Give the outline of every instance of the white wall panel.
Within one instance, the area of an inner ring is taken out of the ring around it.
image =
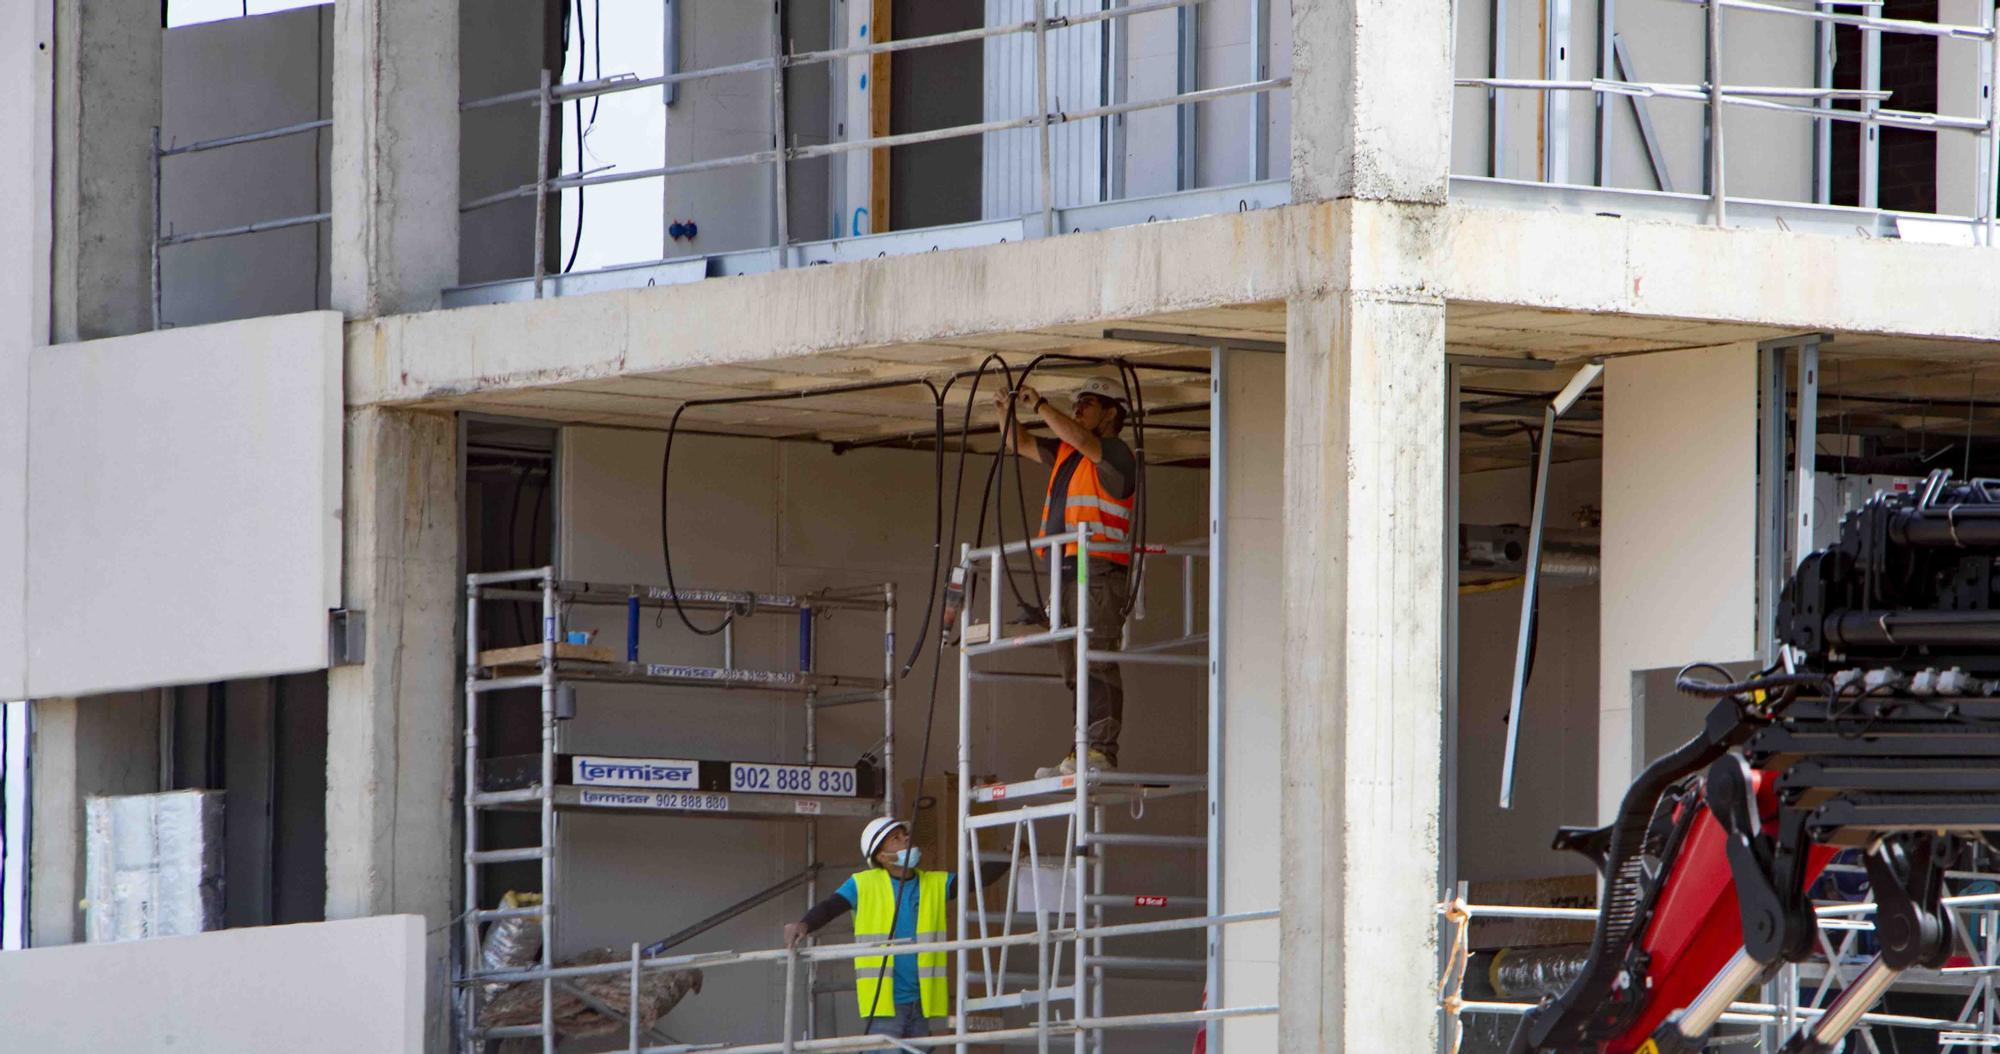
[[[1631,701],[1633,672],[1697,661],[1732,662],[1755,655],[1757,346],[1748,343],[1613,359],[1606,371],[1600,641],[1599,812],[1607,816],[1629,785],[1634,767]]]
[[[303,671],[326,665],[326,610],[339,605],[342,323],[337,312],[312,312],[35,349],[29,360],[27,687],[30,695],[55,696]]]
[[[36,46],[52,37],[52,12],[47,0],[0,4],[0,49],[25,60],[0,66],[0,143],[16,161],[0,167],[0,700],[25,695],[25,533],[27,414],[27,358],[30,347],[47,340],[48,257],[52,68],[49,48]]]
[[[984,135],[982,214],[986,219],[1009,218],[1040,210],[1039,129],[1023,127]],[[1047,106],[1051,112],[1081,110],[1106,102],[1103,64],[1104,22],[1052,30],[1047,35]],[[1035,38],[1032,34],[1013,34],[985,40],[985,121],[1007,120],[1037,113]],[[1063,123],[1050,129],[1052,181],[1056,207],[1063,208],[1102,201],[1102,120]],[[993,26],[1031,21],[1036,16],[1036,0],[986,0],[986,25]],[[1077,15],[1102,8],[1101,0],[1053,0],[1047,6],[1051,16]]]
[[[256,1054],[280,1050],[295,1054],[418,1054],[422,1051],[424,922],[419,915],[395,915],[340,922],[230,930],[188,937],[36,949],[0,954],[0,1021],[6,1021],[6,1050],[93,1054],[147,1050],[182,1050],[216,1054]]]

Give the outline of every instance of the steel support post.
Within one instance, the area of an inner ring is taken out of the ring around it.
[[[1996,240],[1996,228],[2000,228],[2000,40],[1990,36],[1983,44],[1983,50],[1987,129],[1985,133],[1983,165],[1979,176],[1982,192],[1978,199],[1983,200],[1984,244],[1989,248],[2000,247],[2000,240]],[[1983,25],[1990,31],[2000,31],[2000,9],[1987,5],[1982,11]]]
[[[550,151],[551,111],[551,71],[545,68],[540,71],[540,87],[537,99],[538,111],[538,136],[535,190],[535,225],[533,235],[533,293],[535,300],[543,297],[546,268],[546,227],[548,204],[548,167]],[[579,225],[578,238],[582,234]]]
[[[1251,96],[1248,179],[1253,182],[1265,181],[1269,176],[1270,97],[1268,93],[1260,92]],[[1270,0],[1250,0],[1251,82],[1268,80],[1270,65]]]
[[[1048,53],[1047,48],[1048,0],[1036,0],[1034,36],[1033,40],[1037,126],[1039,192],[1044,236],[1056,233],[1054,215],[1055,208],[1052,171],[1052,136],[1048,98]],[[990,631],[997,635],[1001,628],[996,618]],[[997,589],[997,581],[988,585]]]
[[[477,868],[473,854],[479,849],[479,816],[476,804],[479,734],[480,694],[473,688],[479,674],[479,587],[468,579],[466,606],[465,687],[464,700],[465,725],[462,773],[465,785],[463,829],[464,851],[461,953],[462,977],[478,971],[481,960],[480,928],[477,913],[481,902]],[[460,1054],[477,1054],[478,1046],[472,1035],[479,1017],[481,986],[469,984],[462,989],[459,1026]]]
[[[1079,527],[1076,538],[1075,602],[1074,606],[1076,682],[1074,745],[1077,775],[1074,797],[1073,832],[1089,832],[1089,771],[1088,713],[1091,690],[1088,668],[1092,622],[1089,602],[1091,543],[1088,530]],[[1084,968],[1087,940],[1081,936],[1084,904],[1090,891],[1089,876],[1099,849],[1095,844],[1075,845],[1074,864],[1074,908],[1079,925],[1073,948],[1074,1008],[1079,1014],[1086,1005],[1087,974]],[[1081,1029],[1074,1035],[1074,1054],[1085,1054],[1086,1036]],[[1050,559],[1059,560],[1060,549],[1051,548]],[[1047,1002],[1045,985],[1043,1005]]]
[[[1197,113],[1194,104],[1182,103],[1176,109],[1176,190],[1190,190],[1199,186]],[[1199,74],[1199,8],[1183,7],[1178,10],[1177,77],[1177,93],[1185,93],[1198,90]]]
[[[784,0],[772,0],[772,63],[771,67],[772,119],[775,158],[772,162],[777,266],[780,270],[789,267],[789,217],[787,116],[784,83],[786,67],[785,22]]]
[[[1832,119],[1817,117],[1814,121],[1815,142],[1813,158],[1814,202],[1820,204],[1831,204],[1831,159]],[[1832,91],[1835,60],[1835,26],[1822,19],[1814,21],[1814,65],[1815,87],[1822,91]],[[1815,0],[1815,12],[1830,13],[1834,8],[1828,0]],[[1832,99],[1824,97],[1813,102],[1816,109],[1832,109]]]
[[[1786,577],[1813,548],[1817,437],[1817,406],[1819,386],[1819,337],[1810,337],[1798,344],[1794,455],[1795,472],[1794,537],[1791,559],[1783,570]]]
[[[1880,125],[1867,121],[1859,127],[1859,206],[1868,209],[1879,208],[1879,193]],[[1865,27],[1860,28],[1861,88],[1866,91],[1879,91],[1881,79],[1881,31]],[[1860,100],[1860,109],[1871,116],[1880,110],[1880,100],[1872,97]]]
[[[1570,92],[1541,92],[1543,107],[1543,177],[1545,182],[1563,184],[1570,182],[1569,146],[1571,102]],[[1542,0],[1545,33],[1544,46],[1544,77],[1557,81],[1569,81],[1571,67],[1570,56],[1572,9],[1570,0]]]
[[[161,129],[156,125],[151,130],[150,185],[152,204],[152,234],[149,253],[150,311],[152,329],[157,331],[162,326],[161,243],[163,235],[161,206],[162,196],[162,174]]]
[[[541,673],[541,774],[542,794],[540,805],[542,932],[541,960],[544,970],[554,969],[557,937],[555,834],[556,824],[553,792],[556,776],[556,717],[557,695],[556,670],[556,643],[558,616],[555,568],[544,568]],[[553,1020],[554,981],[546,975],[542,982],[542,1054],[556,1054],[556,1038]],[[475,773],[467,773],[468,779],[475,778]]]
[[[1593,92],[1594,116],[1594,161],[1593,184],[1600,187],[1607,186],[1610,173],[1610,122],[1612,98],[1606,92]],[[1597,77],[1607,80],[1616,79],[1615,30],[1616,0],[1599,0],[1596,24],[1596,39]],[[1456,541],[1454,536],[1447,553],[1455,551]]]
[[[1758,588],[1757,595],[1759,653],[1765,665],[1777,660],[1777,645],[1775,634],[1777,595],[1788,574],[1789,518],[1786,507],[1787,365],[1785,360],[1786,344],[1768,343],[1759,346],[1759,415],[1757,469]]]
[[[1705,0],[1707,22],[1706,44],[1707,102],[1707,127],[1706,153],[1712,220],[1715,226],[1726,226],[1726,204],[1724,158],[1724,98],[1722,90],[1721,0]]]
[[[962,821],[970,815],[971,793],[971,761],[970,741],[972,718],[970,657],[961,638],[959,649],[958,693],[957,814],[960,820],[960,837],[963,841],[958,852],[959,889],[963,892],[956,900],[957,938],[963,940],[968,938],[967,922],[969,897],[962,891],[978,891],[977,878],[971,871],[969,845],[977,833]],[[965,1054],[968,1032],[965,1009],[969,994],[969,975],[971,956],[961,953],[956,958],[955,975],[956,981],[955,1052]],[[957,567],[970,572],[969,547],[962,542]],[[945,648],[948,635],[941,631],[936,647]],[[969,613],[971,605],[969,596],[964,610]]]
[[[1496,178],[1503,177],[1505,138],[1505,99],[1499,89],[1490,87],[1486,90],[1489,128],[1487,175]],[[1497,79],[1505,76],[1507,36],[1506,31],[1509,8],[1507,0],[1490,0],[1489,76]]]
[[[1448,361],[1445,370],[1445,460],[1443,480],[1443,543],[1441,628],[1443,733],[1440,797],[1440,900],[1448,900],[1456,889],[1460,900],[1465,899],[1457,876],[1458,814],[1459,704],[1459,525],[1462,417],[1459,401],[1463,367]],[[1450,966],[1451,949],[1440,943],[1440,978]],[[1440,1054],[1448,1054],[1453,1042],[1449,1028],[1440,1032]],[[1219,914],[1219,905],[1211,904],[1209,914]]]
[[[1229,417],[1226,410],[1227,352],[1220,348],[1210,349],[1210,440],[1208,600],[1207,647],[1208,771],[1206,788],[1207,843],[1206,914],[1220,915],[1223,903],[1226,833],[1220,799],[1225,771],[1226,685],[1223,669],[1226,643],[1224,626],[1228,433]],[[1212,1005],[1223,1004],[1223,951],[1225,936],[1218,928],[1205,932],[1207,1001]],[[1207,1048],[1224,1051],[1223,1024],[1218,1021],[1210,1024]],[[1191,595],[1182,601],[1191,611],[1193,604]]]

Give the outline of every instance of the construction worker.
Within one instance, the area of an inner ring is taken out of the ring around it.
[[[1122,388],[1101,377],[1090,379],[1076,392],[1068,415],[1026,384],[1015,392],[1016,417],[1038,416],[1056,438],[1035,437],[1015,428],[1003,440],[1022,456],[1052,466],[1041,519],[1041,536],[1070,533],[1087,524],[1093,544],[1088,571],[1089,649],[1119,649],[1129,590],[1130,539],[1137,482],[1137,460],[1130,446],[1118,437],[1129,414]],[[1122,676],[1117,663],[1099,663],[1089,665],[1090,688],[1087,714],[1088,766],[1116,767],[1123,706]],[[1074,544],[1063,547],[1062,608],[1066,626],[1075,624],[1077,606]],[[1076,660],[1074,641],[1058,644],[1065,684],[1075,690]],[[1060,764],[1037,770],[1038,779],[1076,772],[1074,745]],[[995,402],[1004,409],[1004,394]]]
[[[868,870],[855,873],[829,898],[808,910],[800,920],[786,925],[783,932],[788,949],[850,909],[855,913],[854,932],[858,941],[892,938],[939,942],[947,938],[947,903],[955,897],[957,875],[919,869],[921,850],[912,845],[907,823],[884,816],[867,824],[859,843]],[[932,1036],[943,1030],[949,1010],[949,972],[946,952],[921,952],[915,955],[857,957],[854,961],[863,1034],[908,1038]],[[1008,872],[1010,864],[1003,860],[982,862],[980,884],[986,886]],[[890,991],[883,992],[884,973],[893,976]]]

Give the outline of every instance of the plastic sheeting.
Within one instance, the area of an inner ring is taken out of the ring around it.
[[[156,794],[88,798],[86,804],[86,941],[104,942],[193,934],[221,928],[223,908],[223,791],[182,791]]]

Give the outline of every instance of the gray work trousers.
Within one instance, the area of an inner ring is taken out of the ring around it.
[[[1089,646],[1092,650],[1116,650],[1121,647],[1125,604],[1130,591],[1128,567],[1110,560],[1094,557],[1090,559],[1087,603]],[[1112,765],[1116,765],[1123,706],[1122,674],[1117,663],[1091,662],[1088,669],[1089,685],[1087,732],[1090,749],[1102,752]],[[1076,624],[1076,575],[1072,572],[1063,574],[1062,610],[1065,627]],[[1074,641],[1057,642],[1064,682],[1073,692],[1076,685],[1076,655]]]

